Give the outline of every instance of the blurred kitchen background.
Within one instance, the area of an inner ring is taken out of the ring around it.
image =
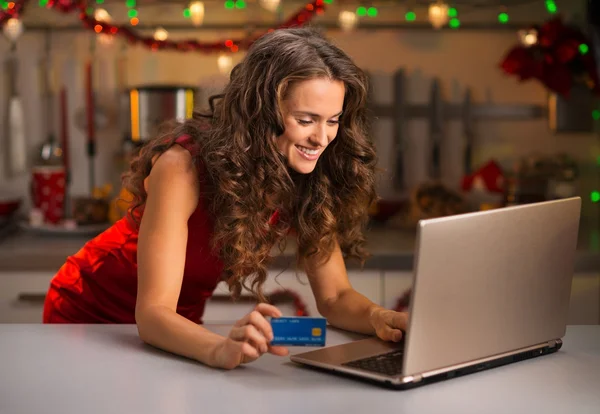
[[[128,194],[120,188],[120,176],[141,144],[154,138],[162,121],[187,119],[194,107],[206,107],[208,96],[221,90],[233,65],[242,59],[249,43],[264,31],[304,24],[320,27],[368,73],[371,80],[370,110],[373,116],[372,134],[378,149],[380,172],[378,185],[381,201],[371,207],[372,223],[367,237],[373,256],[364,270],[348,265],[352,284],[367,296],[389,308],[404,309],[411,286],[415,223],[418,219],[579,195],[583,200],[581,228],[571,305],[570,323],[600,324],[600,102],[600,69],[600,0],[318,0],[311,2],[292,0],[80,0],[0,1],[0,22],[4,35],[0,42],[0,115],[0,322],[40,322],[44,293],[50,279],[67,256],[123,215]],[[276,261],[268,287],[274,300],[296,315],[317,313],[308,285],[297,281],[290,250]],[[205,321],[230,321],[250,303],[231,303],[222,286],[208,306]]]

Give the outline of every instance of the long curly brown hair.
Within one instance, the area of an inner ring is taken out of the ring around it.
[[[369,128],[366,105],[368,84],[366,76],[341,49],[331,44],[320,32],[310,28],[281,29],[267,34],[253,43],[243,61],[233,68],[229,82],[221,95],[210,97],[210,111],[194,113],[193,117],[170,131],[167,136],[153,140],[144,146],[124,177],[124,185],[134,196],[131,212],[143,207],[146,197],[142,180],[150,173],[153,157],[169,148],[180,134],[188,134],[200,144],[199,159],[204,167],[205,197],[214,221],[213,246],[223,263],[231,293],[238,298],[243,286],[263,301],[262,286],[265,281],[273,247],[277,244],[282,252],[291,229],[296,234],[298,267],[304,267],[308,258],[315,258],[322,263],[328,259],[337,240],[345,257],[358,259],[362,263],[368,256],[363,231],[368,219],[368,208],[376,198],[375,185],[376,154],[368,133]],[[276,145],[276,137],[285,132],[280,103],[287,98],[291,84],[320,77],[341,81],[345,84],[344,104],[337,137],[328,145],[312,173],[304,175],[291,171]],[[280,215],[277,223],[269,224],[270,217],[277,211]]]

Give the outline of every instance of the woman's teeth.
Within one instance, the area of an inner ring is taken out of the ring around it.
[[[318,154],[319,150],[312,150],[302,147],[298,146],[299,150],[309,155],[314,155]]]

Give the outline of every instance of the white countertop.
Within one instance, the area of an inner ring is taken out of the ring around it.
[[[557,353],[406,391],[392,391],[353,379],[330,375],[297,366],[285,358],[267,355],[253,363],[231,371],[215,370],[195,362],[160,351],[145,345],[139,340],[135,326],[131,325],[0,325],[0,414],[60,413],[95,414],[126,413],[138,414],[221,413],[299,414],[316,413],[360,413],[376,411],[382,413],[490,413],[599,414],[600,405],[600,326],[569,326],[562,349]],[[327,345],[342,343],[357,337],[335,331],[328,331]],[[220,333],[226,333],[229,326],[207,326]],[[293,348],[292,352],[303,352],[306,348]]]

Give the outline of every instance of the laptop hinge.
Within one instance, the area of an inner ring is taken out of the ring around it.
[[[407,383],[417,383],[421,381],[422,381],[423,378],[421,374],[417,374],[415,375],[410,375],[402,377],[401,381],[406,384]]]
[[[548,347],[551,348],[555,348],[559,345],[562,344],[562,340],[560,339],[556,339],[548,341]]]

